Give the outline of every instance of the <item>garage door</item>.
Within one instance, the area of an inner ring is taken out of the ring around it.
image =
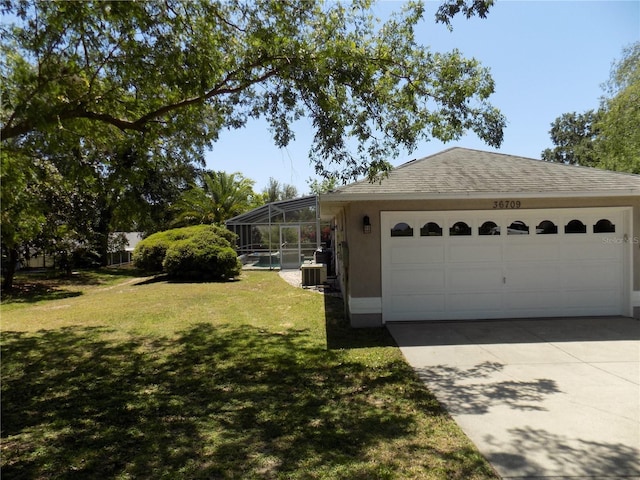
[[[623,208],[599,209],[511,210],[428,212],[382,212],[382,307],[383,321],[510,318],[591,315],[622,315],[626,310],[629,273],[628,250],[628,210]]]

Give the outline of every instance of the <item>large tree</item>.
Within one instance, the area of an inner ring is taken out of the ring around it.
[[[168,225],[167,210],[194,177],[195,171],[191,158],[175,150],[175,138],[167,138],[159,145],[148,144],[141,138],[135,138],[101,132],[99,128],[90,129],[89,125],[77,124],[72,127],[60,129],[53,136],[36,132],[17,142],[6,142],[3,146],[3,154],[10,158],[23,158],[22,166],[39,165],[38,171],[47,170],[41,177],[41,187],[31,193],[31,202],[44,207],[42,211],[45,217],[40,235],[49,239],[49,251],[58,251],[61,240],[56,232],[74,232],[75,242],[84,244],[102,263],[106,263],[109,235],[113,230],[128,231],[133,230],[154,231]],[[4,186],[11,187],[11,171],[6,171],[9,181],[4,181]],[[1,226],[9,225],[11,219],[7,218]]]
[[[623,50],[621,59],[613,64],[609,81],[604,85],[605,93],[601,99],[598,111],[590,110],[584,113],[566,113],[557,118],[551,125],[550,136],[555,147],[546,149],[541,154],[543,160],[588,166],[593,166],[606,169],[636,173],[640,172],[640,41]]]
[[[203,153],[225,129],[243,127],[251,118],[266,118],[277,146],[284,147],[295,137],[290,125],[307,116],[315,134],[309,153],[318,173],[346,180],[366,174],[373,178],[391,166],[388,162],[403,148],[412,151],[421,139],[453,140],[471,130],[491,146],[500,145],[505,119],[488,101],[495,87],[487,69],[474,59],[466,59],[457,51],[438,53],[416,43],[414,32],[425,14],[421,2],[409,2],[383,23],[373,16],[369,0],[348,3],[301,0],[184,0],[49,2],[33,0],[0,0],[0,11],[9,22],[2,25],[0,133],[8,170],[15,167],[18,156],[33,165],[44,161],[65,179],[68,212],[87,211],[92,220],[75,226],[76,215],[47,222],[59,231],[91,230],[103,252],[108,231],[140,224],[154,215],[166,222],[164,213],[189,179],[189,165],[202,164]],[[493,0],[444,0],[435,19],[446,24],[457,14],[485,16]],[[4,178],[20,179],[10,171]],[[3,217],[2,233],[10,219]]]
[[[267,117],[277,146],[286,146],[295,135],[290,126],[296,118],[309,117],[316,133],[310,153],[319,173],[338,168],[342,179],[382,171],[400,146],[412,150],[421,138],[452,140],[471,130],[493,147],[502,143],[503,116],[487,101],[495,88],[488,71],[473,59],[464,59],[459,51],[436,53],[415,43],[414,30],[425,13],[422,3],[410,2],[384,23],[373,17],[368,0],[350,3],[266,0],[175,0],[132,2],[45,2],[25,0],[3,0],[3,10],[20,20],[3,33],[3,53],[6,57],[3,82],[2,137],[6,141],[38,131],[52,131],[81,120],[104,125],[119,131],[162,137],[180,131],[187,142],[211,143],[222,129],[242,127],[250,117]],[[436,18],[445,23],[456,13],[485,15],[493,0],[446,0]],[[352,151],[348,139],[353,138],[358,146]]]
[[[545,149],[541,155],[543,160],[551,162],[585,166],[593,166],[598,163],[594,151],[594,141],[597,135],[596,123],[600,114],[592,109],[582,114],[574,112],[561,115],[551,125],[550,133],[551,139],[555,147]]]
[[[621,59],[614,64],[610,79],[606,86],[606,94],[602,100],[601,109],[602,113],[597,125],[598,135],[595,147],[599,160],[599,166],[608,169],[640,174],[640,41],[624,49]]]
[[[4,277],[3,288],[11,288],[15,271],[20,255],[20,249],[41,234],[45,220],[45,213],[46,205],[39,199],[43,196],[39,192],[43,183],[44,172],[40,165],[34,165],[27,156],[15,155],[9,155],[4,151],[0,151],[0,181],[1,185],[0,222],[2,237],[2,273]]]

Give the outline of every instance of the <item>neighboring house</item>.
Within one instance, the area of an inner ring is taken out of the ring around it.
[[[115,232],[111,234],[109,239],[110,247],[108,262],[109,265],[115,265],[131,263],[133,252],[136,246],[143,238],[142,232]]]
[[[53,268],[55,265],[55,255],[51,255],[43,253],[39,253],[29,256],[27,260],[22,260],[19,264],[19,268],[27,268],[32,269],[45,268]]]
[[[640,175],[629,174],[551,163],[509,155],[453,147],[435,155],[401,165],[379,183],[357,182],[320,196],[321,218],[331,219],[336,249],[336,270],[352,326],[378,326],[386,322],[403,321],[611,315],[631,316],[640,311]]]

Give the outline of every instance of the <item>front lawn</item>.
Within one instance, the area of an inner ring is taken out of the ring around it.
[[[384,330],[351,330],[341,319],[342,306],[340,300],[290,286],[274,272],[245,272],[240,281],[227,283],[169,283],[108,272],[101,276],[84,276],[91,280],[50,284],[17,278],[18,285],[38,284],[18,295],[2,295],[2,479],[94,478],[144,479],[429,479],[497,478],[488,464],[420,382]]]

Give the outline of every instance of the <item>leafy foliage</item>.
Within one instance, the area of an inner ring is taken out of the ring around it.
[[[0,177],[2,188],[0,231],[3,259],[4,289],[12,289],[12,278],[19,261],[26,259],[31,255],[42,251],[57,254],[59,266],[70,271],[72,251],[83,242],[90,240],[87,226],[92,223],[94,217],[86,202],[77,200],[81,197],[77,190],[71,187],[68,179],[45,157],[34,160],[23,152],[6,148],[0,152],[2,163]]]
[[[309,179],[308,182],[310,193],[315,195],[319,195],[325,193],[331,192],[338,186],[338,182],[336,178],[332,177],[324,178],[320,183],[317,179]]]
[[[269,203],[296,198],[298,196],[298,192],[295,186],[285,183],[281,184],[277,179],[270,177],[267,185],[262,192],[262,199],[264,204]]]
[[[151,235],[138,243],[134,252],[134,263],[136,267],[149,272],[166,272],[170,277],[185,279],[202,279],[206,280],[232,278],[238,275],[241,269],[241,264],[232,246],[236,235],[222,227],[214,225],[199,225],[168,230]]]
[[[171,278],[207,280],[217,280],[234,278],[240,274],[242,265],[234,249],[226,242],[221,242],[219,237],[209,229],[201,229],[191,236],[174,242],[168,246],[163,263],[163,268]]]
[[[203,147],[215,140],[222,129],[243,127],[249,118],[265,116],[271,127],[275,144],[283,148],[295,137],[290,125],[299,118],[308,117],[316,133],[310,156],[320,174],[336,169],[342,178],[378,173],[388,167],[386,160],[396,154],[398,146],[412,150],[420,139],[434,137],[448,142],[471,130],[490,145],[500,145],[505,118],[487,101],[495,88],[488,71],[475,60],[463,58],[459,51],[435,53],[415,42],[414,31],[425,13],[421,2],[409,2],[383,24],[370,13],[371,1],[361,0],[350,4],[295,1],[250,0],[214,1],[84,2],[77,4],[5,0],[2,12],[15,15],[20,21],[16,26],[6,29],[3,52],[7,57],[3,86],[2,139],[8,139],[85,122],[123,132],[140,133],[150,138],[166,138],[182,131],[185,144]],[[485,16],[493,1],[445,1],[435,19],[445,23],[456,14]],[[348,138],[359,144],[356,152],[350,152]]]
[[[172,208],[176,215],[174,225],[189,225],[210,223],[221,224],[225,221],[250,209],[257,197],[253,189],[253,181],[244,177],[239,172],[233,173],[206,171],[201,174],[201,185],[192,184],[190,188],[183,193],[181,197]]]
[[[436,14],[436,20],[447,25],[451,30],[451,19],[459,13],[463,13],[466,18],[468,19],[477,14],[481,18],[486,18],[490,7],[494,4],[494,0],[474,0],[468,3],[463,0],[446,0],[440,6]]]
[[[640,174],[640,41],[623,50],[622,59],[614,64],[610,80],[606,87],[611,97],[602,99],[602,115],[597,125],[598,131],[598,139],[596,143],[596,151],[600,161],[600,166],[604,168]]]
[[[162,272],[164,259],[168,247],[172,240],[166,232],[157,232],[144,239],[137,244],[134,251],[133,256],[134,265],[141,270],[148,272],[157,273]]]
[[[545,149],[542,153],[542,159],[546,161],[573,165],[592,166],[597,163],[594,150],[594,143],[597,133],[595,127],[599,113],[591,110],[582,114],[574,113],[566,113],[559,117],[552,123],[550,133],[552,142],[556,147]]]
[[[614,63],[609,82],[605,85],[606,95],[602,98],[599,111],[588,111],[583,114],[575,113],[565,113],[553,122],[550,132],[552,142],[556,146],[552,149],[545,149],[542,153],[542,160],[596,167],[639,174],[640,171],[640,98],[640,41],[623,50],[621,61]]]

